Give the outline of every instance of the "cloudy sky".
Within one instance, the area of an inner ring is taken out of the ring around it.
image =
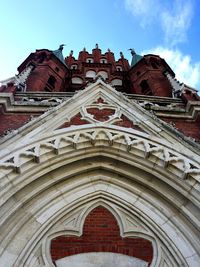
[[[0,81],[17,74],[17,68],[26,57],[37,49],[46,48],[52,50],[56,50],[61,43],[65,43],[64,56],[68,55],[70,50],[74,50],[74,55],[77,56],[79,51],[84,47],[90,52],[97,42],[104,53],[109,47],[115,54],[117,60],[121,50],[127,59],[131,59],[129,48],[134,48],[138,54],[143,54],[152,53],[157,54],[164,58],[175,72],[177,79],[200,90],[200,23],[199,18],[200,4],[200,0],[90,0],[7,0],[1,1],[0,16],[0,33],[1,37],[0,62]]]

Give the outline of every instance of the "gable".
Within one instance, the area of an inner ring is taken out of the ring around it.
[[[195,148],[183,140],[178,136],[177,132],[172,130],[166,123],[162,122],[153,114],[146,110],[134,101],[129,99],[124,95],[107,84],[100,79],[99,78],[96,82],[90,85],[83,90],[78,92],[71,98],[69,100],[65,100],[57,106],[52,108],[37,118],[28,123],[14,132],[14,133],[4,137],[1,141],[1,156],[5,155],[11,151],[21,147],[22,144],[27,145],[48,135],[55,135],[57,130],[64,129],[71,127],[90,126],[104,126],[106,127],[115,126],[121,131],[128,129],[130,131],[136,131],[147,134],[151,137],[159,138],[169,145],[172,144],[178,144],[178,149],[183,153],[188,153],[192,150],[196,152]]]
[[[120,226],[121,237],[137,235],[145,237],[152,242],[154,249],[159,252],[153,256],[152,266],[156,266],[162,260],[174,266],[180,266],[180,262],[187,266],[194,266],[195,258],[199,249],[190,243],[194,226],[195,232],[198,225],[199,189],[199,180],[200,170],[198,154],[190,150],[191,146],[179,138],[176,134],[165,127],[156,117],[99,79],[96,83],[79,92],[75,96],[55,107],[17,131],[14,135],[8,137],[2,145],[0,164],[1,200],[1,228],[3,244],[3,255],[0,260],[4,262],[9,258],[9,266],[38,266],[52,261],[48,258],[50,240],[59,233],[73,232],[80,236],[83,219],[87,212],[94,206],[104,204],[116,213]],[[177,259],[177,264],[170,263],[169,259]],[[194,236],[194,244],[198,243],[198,237]],[[11,253],[14,246],[17,250]]]

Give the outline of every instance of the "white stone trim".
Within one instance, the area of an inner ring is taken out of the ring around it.
[[[11,267],[53,267],[49,257],[49,243],[52,237],[62,233],[68,233],[80,235],[85,216],[95,205],[104,204],[115,216],[119,222],[121,235],[142,236],[148,237],[154,244],[154,260],[150,267],[161,266],[177,266],[198,267],[200,260],[200,246],[198,236],[200,229],[199,213],[200,201],[200,173],[199,154],[189,150],[190,146],[185,147],[183,142],[173,134],[167,131],[148,113],[138,105],[132,103],[123,96],[102,82],[99,82],[56,107],[22,129],[15,135],[1,146],[0,157],[0,210],[1,214],[0,219],[0,266]],[[74,126],[57,130],[59,125],[80,111],[80,106],[92,106],[99,97],[103,98],[107,103],[117,111],[115,103],[120,103],[118,108],[134,121],[139,121],[141,126],[146,129],[148,133],[121,127],[92,121],[90,125]]]
[[[51,133],[62,125],[80,112],[81,112],[81,107],[86,107],[91,105],[100,97],[104,99],[110,106],[115,107],[116,110],[120,110],[120,113],[125,115],[129,119],[136,125],[137,125],[146,132],[153,136],[162,138],[171,144],[178,143],[179,145],[179,150],[184,151],[186,155],[194,155],[193,151],[200,162],[200,155],[199,150],[182,139],[181,138],[177,131],[175,132],[172,127],[165,127],[163,123],[155,116],[143,108],[138,104],[130,100],[121,93],[115,91],[112,87],[100,80],[97,80],[97,82],[89,86],[85,89],[79,92],[71,98],[67,100],[43,114],[39,118],[35,119],[11,134],[3,138],[0,152],[0,156],[20,146],[22,142],[25,144],[25,142],[30,143],[37,139],[42,135]]]
[[[7,157],[1,163],[0,179],[2,187],[1,196],[2,201],[0,227],[4,237],[2,241],[2,251],[7,248],[3,254],[12,252],[12,246],[16,246],[17,239],[23,239],[19,242],[24,249],[20,253],[20,245],[14,252],[18,257],[15,265],[7,265],[16,267],[21,266],[33,267],[24,264],[25,256],[29,257],[30,253],[35,255],[34,248],[47,232],[51,230],[57,219],[62,218],[68,212],[86,204],[88,209],[95,197],[101,201],[107,198],[107,205],[115,203],[120,207],[127,209],[131,212],[130,218],[134,218],[132,213],[149,222],[148,226],[141,227],[138,233],[146,230],[149,235],[153,227],[160,234],[154,232],[154,238],[158,234],[158,239],[168,243],[161,245],[164,250],[170,245],[176,252],[181,251],[182,255],[177,257],[185,257],[185,262],[192,260],[195,267],[195,257],[197,257],[198,245],[197,238],[192,231],[192,225],[200,229],[197,211],[199,206],[199,164],[192,159],[186,158],[176,150],[158,142],[159,139],[149,139],[149,135],[136,131],[131,133],[122,131],[118,129],[103,127],[96,127],[87,127],[57,130],[53,135],[43,137],[35,143],[23,146]],[[121,222],[121,232],[125,234],[125,227]],[[197,167],[197,169],[190,168],[190,163]],[[119,218],[125,218],[120,210]],[[164,204],[165,200],[169,203],[169,208]],[[69,231],[77,232],[77,227]],[[182,215],[186,223],[182,224]],[[29,241],[24,248],[26,238]],[[167,255],[165,251],[158,255]],[[184,204],[186,198],[188,205]],[[184,263],[183,266],[191,266]],[[4,228],[7,223],[8,227]]]
[[[45,153],[49,153],[49,149],[57,154],[62,153],[59,151],[73,146],[75,150],[82,142],[87,144],[88,147],[94,146],[99,146],[103,140],[105,146],[110,146],[114,147],[119,145],[124,146],[123,150],[127,150],[130,154],[134,154],[148,160],[155,164],[156,163],[160,168],[165,168],[174,175],[176,175],[184,179],[189,175],[193,176],[197,181],[200,174],[200,164],[192,158],[190,159],[182,154],[174,147],[174,149],[161,143],[162,140],[150,138],[148,134],[142,133],[136,130],[131,130],[132,133],[126,133],[123,131],[119,131],[119,127],[103,127],[103,123],[102,126],[93,126],[72,127],[65,129],[55,131],[53,136],[46,137],[33,143],[28,146],[26,145],[12,153],[0,159],[0,168],[4,169],[9,167],[17,172],[21,172],[21,167],[29,161],[33,166],[40,162],[40,157],[44,157]],[[55,157],[54,153],[50,156]],[[48,150],[44,149],[48,147]]]

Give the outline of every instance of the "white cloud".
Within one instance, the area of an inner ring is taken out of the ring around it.
[[[157,1],[155,0],[145,0],[147,1],[141,0],[125,0],[125,4],[128,10],[129,8],[130,10],[133,14],[133,15],[137,16],[138,14],[138,16],[143,15],[151,15],[152,12],[151,11],[152,5]]]
[[[193,0],[178,0],[166,2],[157,0],[125,0],[125,7],[132,13],[134,17],[138,18],[140,24],[143,28],[147,25],[155,24],[161,28],[164,34],[164,40],[172,46],[178,43],[185,41],[187,36],[187,32],[190,26],[193,15],[193,8],[194,10]]]
[[[152,23],[155,18],[157,17],[157,13],[159,12],[159,1],[157,0],[125,0],[125,6],[133,15],[135,17],[139,18],[139,22],[142,27],[143,27]],[[153,7],[153,11],[152,13],[152,9]]]
[[[171,68],[172,68],[176,75],[176,77],[180,82],[184,82],[184,83],[197,89],[200,89],[200,62],[192,63],[191,58],[189,55],[183,55],[179,50],[175,50],[162,47],[158,47],[147,51],[143,51],[142,54],[155,54],[165,59],[165,60]]]
[[[182,42],[186,40],[186,35],[189,28],[190,27],[193,14],[193,8],[192,1],[188,1],[176,0],[173,5],[172,10],[167,9],[162,11],[160,15],[161,23],[165,36],[165,40],[172,45]]]

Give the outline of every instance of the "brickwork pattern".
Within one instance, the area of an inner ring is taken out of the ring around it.
[[[172,124],[175,128],[187,136],[190,137],[194,138],[196,141],[200,142],[200,116],[197,117],[196,121],[195,121],[183,119],[173,119],[163,118],[163,120],[167,122]]]
[[[73,125],[82,125],[91,123],[87,121],[88,120],[83,119],[81,114],[79,112],[78,114],[73,117],[72,117],[70,121],[66,122],[59,127],[59,129],[69,127]]]
[[[120,236],[119,227],[116,220],[112,214],[108,210],[103,207],[99,206],[91,211],[87,217],[86,217],[83,229],[83,234],[81,237],[69,236],[59,236],[52,240],[51,247],[51,254],[53,262],[64,257],[81,253],[94,252],[109,252],[118,253],[126,255],[135,257],[146,261],[151,263],[153,256],[153,250],[151,242],[142,238],[131,237],[124,237],[124,238]]]
[[[6,132],[5,131],[18,129],[19,128],[25,124],[29,121],[31,120],[32,116],[36,117],[40,115],[41,114],[22,114],[13,113],[9,114],[0,114],[0,135],[2,135]]]
[[[89,114],[93,115],[93,118],[97,120],[102,122],[104,121],[108,121],[110,116],[114,115],[115,111],[110,109],[106,108],[102,110],[101,110],[97,108],[88,108],[87,111]]]

